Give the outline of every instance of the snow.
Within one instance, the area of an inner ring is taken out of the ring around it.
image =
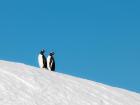
[[[0,105],[140,105],[140,94],[126,90],[114,87],[109,86],[89,80],[77,78],[72,76],[67,75],[55,72],[52,72],[47,70],[34,67],[19,63],[4,61],[0,61]]]

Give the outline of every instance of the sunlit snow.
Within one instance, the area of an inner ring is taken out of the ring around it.
[[[0,105],[140,105],[140,94],[122,89],[109,86],[99,83],[67,75],[55,72],[53,72],[43,69],[41,69],[23,64],[19,63],[10,62],[4,61],[0,61]]]

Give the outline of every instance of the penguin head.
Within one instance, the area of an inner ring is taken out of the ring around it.
[[[42,49],[40,53],[43,54],[45,53],[45,49]]]
[[[50,56],[53,56],[55,53],[54,52],[50,52]]]

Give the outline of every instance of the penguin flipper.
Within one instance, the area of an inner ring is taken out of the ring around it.
[[[45,56],[43,54],[43,68],[47,68],[47,61]]]

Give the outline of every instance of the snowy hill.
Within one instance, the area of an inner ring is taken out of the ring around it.
[[[33,67],[18,63],[14,63],[5,61],[0,61],[0,105],[140,105],[140,94],[121,89],[105,85],[95,82],[70,76],[54,72],[52,72],[45,70]]]

